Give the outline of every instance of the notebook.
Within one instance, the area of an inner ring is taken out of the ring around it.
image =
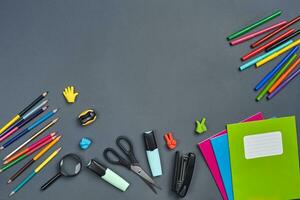
[[[282,200],[295,199],[300,197],[300,185],[299,162],[298,153],[297,134],[295,116],[278,118],[259,121],[227,125],[229,147],[232,178],[232,183],[234,194],[234,199],[239,200]]]

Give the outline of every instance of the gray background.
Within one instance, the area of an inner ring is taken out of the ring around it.
[[[255,102],[254,85],[280,60],[272,61],[259,70],[251,69],[244,72],[238,72],[239,58],[249,50],[249,43],[232,48],[225,39],[227,35],[279,9],[283,11],[283,15],[271,22],[273,23],[284,19],[288,20],[299,15],[299,0],[284,1],[270,0],[256,1],[220,0],[132,0],[126,1],[100,0],[13,1],[0,1],[0,91],[1,125],[4,123],[44,90],[50,90],[49,97],[51,108],[59,107],[61,120],[52,130],[58,130],[64,137],[57,147],[62,146],[64,150],[45,169],[12,198],[19,199],[71,199],[75,200],[88,199],[162,199],[166,200],[177,198],[169,191],[174,153],[167,150],[164,145],[163,134],[168,131],[173,131],[178,143],[178,150],[194,151],[198,157],[195,172],[187,199],[219,200],[221,197],[196,145],[200,141],[223,129],[225,124],[238,121],[259,111],[263,111],[266,117],[276,116],[299,115],[299,78],[271,101]],[[120,135],[127,135],[133,140],[138,160],[145,169],[149,171],[141,133],[150,129],[156,130],[161,153],[164,175],[155,179],[164,189],[156,195],[135,175],[124,168],[110,165],[103,159],[102,152],[104,148],[115,144],[115,138]],[[39,190],[42,183],[55,173],[58,160],[64,153],[78,152],[86,162],[91,158],[96,157],[130,182],[132,186],[124,193],[118,191],[89,172],[84,170],[78,177],[60,180],[45,192]],[[9,192],[30,172],[28,171],[11,185],[6,184],[8,177],[19,168],[21,164],[1,174],[0,187],[0,199],[8,199]],[[76,116],[85,108],[94,108],[98,113],[98,119],[93,125],[84,128],[77,125]],[[72,105],[66,104],[62,94],[63,88],[68,85],[75,85],[80,94],[76,103]],[[206,117],[210,133],[199,135],[194,134],[194,120]],[[94,143],[88,151],[81,151],[78,146],[79,139],[84,136],[92,138]],[[23,141],[24,138],[0,154],[1,158]]]

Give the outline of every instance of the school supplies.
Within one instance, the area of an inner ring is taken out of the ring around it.
[[[37,174],[54,158],[59,152],[61,149],[61,147],[55,151],[46,159],[30,174],[9,194],[9,196],[11,196],[15,194],[17,192],[27,183]]]
[[[233,189],[234,193],[234,199],[241,199],[245,200],[250,199],[273,199],[271,200],[293,199],[300,196],[299,186],[300,182],[297,135],[295,116],[289,117],[275,118],[259,121],[227,125],[229,147]]]
[[[48,92],[45,92],[43,93],[38,97],[30,104],[26,107],[14,117],[6,124],[0,129],[0,134],[1,134],[12,125],[17,121],[23,116],[38,103],[44,98],[47,96]]]
[[[174,167],[172,184],[171,189],[174,192],[181,198],[185,197],[188,191],[192,178],[194,170],[195,163],[196,157],[194,153],[191,153],[183,154],[178,151],[176,151],[175,156]]]
[[[9,146],[17,140],[35,128],[41,124],[45,121],[53,116],[58,110],[59,109],[54,109],[54,110],[49,112],[45,115],[35,122],[30,126],[19,133],[5,143],[0,147],[0,149],[3,149]]]
[[[79,143],[80,148],[83,150],[87,150],[90,146],[92,144],[92,140],[88,138],[85,137],[81,139]]]
[[[130,184],[120,176],[105,166],[94,159],[91,159],[88,164],[87,167],[89,170],[93,172],[97,175],[102,179],[120,190],[123,191],[123,192],[127,190]]]
[[[273,98],[274,96],[280,92],[283,88],[297,76],[300,74],[300,68],[299,68],[296,70],[285,80],[270,94],[266,97],[269,99]]]
[[[167,148],[171,150],[175,149],[177,145],[177,141],[174,139],[173,134],[174,133],[171,132],[164,134],[164,138],[166,143]]]
[[[128,160],[121,156],[115,149],[111,148],[106,148],[103,153],[104,156],[106,160],[110,163],[115,165],[119,165],[125,167],[133,172],[139,176],[150,188],[154,193],[157,193],[155,189],[155,188],[160,189],[162,189],[156,183],[141,167],[135,156],[132,143],[131,142],[127,137],[123,136],[119,136],[116,140],[117,145],[126,156]]]
[[[195,121],[196,125],[195,132],[199,134],[201,134],[207,131],[207,128],[205,122],[206,124],[206,118],[202,118],[201,122],[197,120]]]
[[[61,177],[63,176],[66,177],[72,177],[76,176],[81,172],[82,166],[82,161],[80,157],[77,155],[72,153],[64,156],[63,157],[60,161],[59,164],[59,172],[45,183],[41,186],[41,190],[45,190],[52,184]]]
[[[42,156],[52,147],[60,140],[61,136],[59,136],[52,141],[46,146],[36,155],[24,165],[14,174],[10,177],[7,183],[9,184],[10,183],[13,181],[19,176],[34,163]],[[23,155],[23,156],[27,157],[24,155]]]
[[[252,24],[228,36],[227,39],[230,40],[234,39],[246,33],[263,24],[275,18],[280,15],[281,15],[281,11],[277,11],[272,14]]]
[[[262,29],[256,32],[252,33],[249,34],[237,39],[233,40],[229,42],[231,46],[237,45],[241,43],[246,41],[263,34],[270,31],[278,28],[286,24],[288,22],[286,21],[282,21],[277,23]]]
[[[86,126],[92,123],[96,120],[97,116],[95,111],[91,109],[87,109],[89,110],[86,110],[80,113],[78,117],[78,119],[80,123],[82,126]]]
[[[151,171],[153,177],[161,176],[162,175],[162,171],[161,164],[160,156],[156,140],[155,136],[154,131],[150,130],[152,131],[147,131],[143,133],[144,137],[144,141],[145,145],[146,153],[148,161]]]
[[[300,30],[297,30],[297,31],[290,35],[284,38],[280,41],[271,46],[267,48],[266,47],[266,52],[267,52],[277,47],[278,46],[279,46],[289,40],[295,37],[300,34]]]
[[[74,86],[69,86],[64,89],[63,94],[65,98],[68,103],[74,103],[76,99],[76,97],[77,97],[79,93],[77,92],[75,92]]]

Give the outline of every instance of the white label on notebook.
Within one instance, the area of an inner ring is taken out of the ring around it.
[[[282,136],[281,132],[277,131],[276,132],[262,133],[264,134],[249,135],[244,137],[244,144],[245,158],[248,159],[252,159],[256,158],[272,156],[279,155],[283,154],[282,137]]]

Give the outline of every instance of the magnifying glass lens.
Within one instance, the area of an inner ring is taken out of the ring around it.
[[[81,165],[80,161],[71,156],[68,156],[63,159],[62,159],[60,163],[60,167],[61,173],[65,176],[72,176],[77,175],[80,171],[82,166]]]

